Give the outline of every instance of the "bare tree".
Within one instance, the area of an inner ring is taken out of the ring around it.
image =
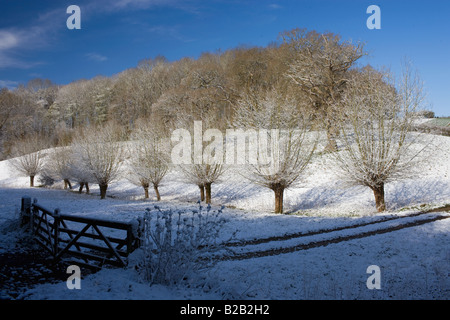
[[[1,109],[0,114],[0,137],[3,139],[2,144],[4,156],[13,156],[12,150],[15,146],[16,141],[19,141],[28,136],[37,135],[43,137],[45,132],[42,117],[44,113],[43,111],[42,104],[37,103],[36,98],[30,91],[21,85],[20,87],[12,91],[9,91],[5,89],[0,91],[0,105]]]
[[[189,164],[187,165],[181,165],[180,168],[186,178],[189,182],[194,183],[199,187],[200,193],[200,200],[206,202],[204,203],[210,204],[212,195],[211,191],[211,187],[213,183],[218,182],[219,178],[224,174],[225,168],[222,164]]]
[[[308,123],[308,116],[301,113],[288,97],[280,95],[275,89],[266,94],[255,96],[245,96],[238,102],[233,126],[238,128],[258,130],[257,149],[256,161],[252,164],[249,157],[248,170],[244,176],[254,183],[270,189],[275,192],[275,213],[283,213],[283,205],[284,191],[298,183],[311,159],[316,148],[317,136],[311,132]]]
[[[194,64],[189,72],[183,80],[177,91],[177,111],[176,118],[173,122],[175,128],[188,130],[195,139],[195,130],[201,135],[201,141],[194,141],[194,147],[199,146],[201,150],[201,159],[195,159],[195,151],[190,163],[180,165],[179,168],[189,182],[194,183],[200,188],[200,200],[210,204],[212,199],[211,188],[212,184],[218,182],[225,171],[225,167],[223,164],[223,159],[216,159],[206,152],[203,152],[209,141],[206,141],[204,135],[208,129],[223,130],[226,124],[223,120],[223,116],[226,112],[227,107],[230,102],[230,97],[220,63],[210,56],[206,55],[202,59],[198,64]],[[194,128],[197,121],[201,125],[196,129]],[[223,139],[222,135],[216,139]],[[175,101],[173,99],[165,101]]]
[[[82,152],[81,146],[78,146],[75,140],[71,146],[73,153],[72,159],[71,159],[69,168],[70,178],[75,181],[78,182],[79,186],[78,192],[81,193],[85,187],[87,195],[90,193],[89,184],[95,182],[95,179],[91,171],[86,166],[84,160],[82,156]]]
[[[43,151],[44,145],[41,138],[37,136],[31,136],[23,138],[22,140],[16,142],[13,152],[14,158],[10,159],[10,163],[16,170],[30,178],[30,187],[34,187],[34,177],[38,174],[43,170],[44,166],[44,162],[43,160],[45,155]]]
[[[127,178],[133,183],[143,187],[145,194],[145,198],[149,198],[149,187],[153,185],[157,200],[160,201],[161,197],[158,189],[161,182],[169,170],[170,157],[169,156],[168,144],[164,139],[159,129],[151,124],[142,124],[135,129],[131,135],[131,145],[129,149],[130,157],[130,176]]]
[[[349,71],[361,57],[365,55],[363,43],[352,44],[350,41],[342,41],[339,35],[328,33],[321,34],[314,31],[309,32],[305,29],[295,29],[291,31],[282,33],[281,37],[286,45],[290,48],[293,56],[287,75],[309,99],[314,112],[323,123],[323,128],[327,130],[328,144],[324,150],[331,151],[336,150],[336,144],[335,139],[337,132],[335,122],[336,115],[339,111],[334,107],[343,105],[338,103],[344,90],[349,78]]]
[[[371,68],[366,68],[356,74],[350,82],[342,101],[346,105],[338,123],[340,132],[339,141],[342,145],[339,152],[333,153],[333,157],[337,160],[339,172],[344,179],[352,184],[369,187],[374,193],[376,207],[379,212],[385,211],[385,192],[384,188],[386,183],[411,176],[422,148],[417,149],[415,145],[418,134],[410,132],[418,111],[423,106],[424,100],[423,86],[417,74],[413,74],[409,66],[406,66],[401,79],[396,83],[391,74],[385,72],[381,73]]]
[[[178,167],[188,182],[196,184],[199,188],[200,194],[200,200],[210,204],[212,196],[211,187],[213,183],[217,183],[226,170],[223,160],[224,159],[211,155],[216,152],[212,148],[210,153],[203,151],[207,150],[208,146],[204,147],[208,141],[205,141],[204,135],[207,131],[207,128],[217,130],[214,125],[217,122],[213,121],[207,116],[203,114],[202,121],[191,121],[194,125],[193,135],[195,140],[196,138],[195,130],[200,134],[199,141],[194,141],[194,149],[196,148],[196,144],[200,149],[200,159],[196,159],[196,151],[188,155],[190,159],[189,163],[179,165]],[[186,116],[183,121],[187,124],[184,126],[180,122],[180,128],[183,128],[189,131],[189,119],[192,117]],[[214,137],[214,143],[223,143],[223,137],[221,133],[218,137]],[[198,128],[194,128],[199,124]],[[216,141],[217,138],[221,141]]]
[[[51,176],[63,180],[64,184],[64,189],[72,189],[72,186],[70,180],[72,176],[73,170],[71,170],[72,166],[72,151],[70,146],[65,146],[63,147],[59,147],[52,149],[49,153],[48,160],[45,166],[47,171],[49,172]]]
[[[90,86],[91,82],[88,80],[79,80],[64,86],[59,89],[56,99],[47,112],[48,116],[53,122],[58,123],[62,121],[66,123],[67,127],[72,129],[80,127],[80,126],[89,124],[87,110],[89,110],[91,97]]]
[[[105,199],[108,185],[119,177],[121,166],[124,159],[124,145],[119,141],[122,135],[118,126],[112,124],[108,124],[100,128],[93,128],[84,130],[75,140],[73,145],[74,151],[80,157],[80,161],[84,166],[87,173],[91,175],[100,188],[100,193],[101,199]]]
[[[179,73],[176,63],[171,64],[163,57],[159,56],[154,59],[145,59],[139,62],[138,67],[126,70],[117,76],[113,90],[113,94],[114,98],[110,108],[110,112],[114,119],[131,130],[139,119],[153,119],[160,116],[155,104],[160,98],[165,93],[178,85],[184,73]],[[162,111],[164,111],[165,106],[163,106]]]
[[[16,94],[10,91],[6,88],[2,88],[0,91],[0,155],[3,160],[4,146],[7,142],[9,137],[8,136],[11,131],[8,124],[14,116],[17,111],[18,111],[19,99]]]
[[[4,126],[10,118],[15,108],[17,97],[16,99],[15,95],[6,88],[2,88],[1,90],[0,88],[0,131],[1,133]]]

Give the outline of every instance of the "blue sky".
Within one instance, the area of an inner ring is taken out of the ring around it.
[[[191,0],[118,0],[114,1],[58,0],[0,0],[0,87],[14,87],[36,77],[49,79],[58,84],[65,84],[82,78],[89,79],[98,75],[111,76],[136,65],[142,59],[162,55],[173,61],[186,56],[196,58],[203,52],[213,52],[243,45],[264,46],[276,40],[280,32],[299,27],[320,31],[328,31],[340,34],[344,39],[365,42],[370,55],[360,62],[372,64],[377,67],[386,66],[398,73],[405,57],[412,61],[424,80],[431,109],[439,116],[450,115],[450,82],[448,74],[450,70],[450,1],[380,0]],[[75,4],[81,8],[81,30],[69,30],[65,24],[70,15],[66,13],[67,6]],[[369,30],[365,24],[370,15],[366,13],[367,7],[373,4],[381,8],[381,30]]]

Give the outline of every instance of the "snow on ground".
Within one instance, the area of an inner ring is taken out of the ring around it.
[[[450,249],[449,242],[450,218],[402,230],[290,253],[244,260],[219,262],[213,269],[199,276],[195,282],[174,287],[150,286],[142,281],[132,267],[125,269],[106,269],[82,278],[80,290],[69,290],[64,282],[31,287],[17,298],[26,299],[260,299],[450,299]],[[223,214],[229,221],[221,234],[226,239],[237,229],[236,240],[256,239],[314,230],[326,229],[401,215],[450,203],[450,137],[434,137],[432,155],[420,168],[420,177],[392,183],[386,186],[387,213],[377,214],[374,208],[373,194],[369,190],[359,187],[348,187],[335,177],[329,161],[322,157],[316,159],[301,187],[287,191],[285,195],[285,208],[289,215],[276,215],[272,213],[273,195],[271,191],[252,185],[230,170],[219,184],[213,185],[213,208],[226,205]],[[109,186],[107,199],[100,201],[98,187],[91,185],[91,196],[63,190],[60,183],[51,188],[28,188],[28,177],[18,177],[4,160],[0,165],[0,254],[20,250],[20,242],[23,237],[19,228],[12,227],[20,209],[20,198],[25,195],[38,199],[39,203],[50,209],[60,208],[63,213],[128,221],[143,215],[145,209],[157,203],[152,200],[144,200],[142,190],[123,179]],[[197,208],[198,187],[186,183],[175,173],[171,173],[160,188],[162,200],[158,205],[162,208]],[[381,268],[381,289],[369,290],[365,283],[370,275],[366,271],[371,264]],[[269,248],[274,243],[259,244],[260,249]],[[0,285],[0,297],[7,294]],[[129,263],[133,266],[133,255]]]

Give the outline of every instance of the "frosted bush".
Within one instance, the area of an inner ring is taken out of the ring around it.
[[[216,261],[214,257],[219,251],[224,250],[224,246],[219,241],[219,234],[226,221],[222,216],[223,207],[218,210],[212,210],[209,204],[205,210],[200,204],[198,210],[193,210],[186,212],[179,210],[162,210],[156,205],[153,210],[147,209],[143,219],[142,250],[142,255],[136,267],[145,280],[153,284],[173,285],[179,283],[213,267]]]

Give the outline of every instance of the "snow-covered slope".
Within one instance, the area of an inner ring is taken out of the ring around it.
[[[157,286],[150,287],[139,279],[133,269],[106,269],[82,279],[82,290],[68,290],[65,283],[40,285],[25,292],[19,297],[33,299],[295,299],[407,299],[450,298],[448,274],[450,267],[449,237],[450,218],[379,235],[335,243],[325,246],[278,255],[234,261],[221,262],[207,274],[202,275],[194,286],[169,288]],[[450,137],[435,136],[431,155],[420,167],[420,176],[386,185],[387,213],[376,214],[372,191],[359,187],[348,187],[335,177],[331,163],[324,157],[316,157],[301,187],[285,191],[285,208],[291,215],[276,215],[272,213],[274,201],[272,191],[252,185],[230,170],[220,183],[213,185],[213,207],[225,205],[224,215],[229,221],[221,234],[225,239],[237,229],[236,240],[258,239],[317,230],[322,230],[363,223],[394,216],[400,216],[421,210],[450,203]],[[141,216],[147,208],[156,203],[152,200],[143,200],[143,190],[123,179],[109,186],[107,200],[100,200],[98,188],[93,184],[90,195],[62,190],[62,183],[50,188],[28,188],[28,178],[17,176],[6,160],[0,166],[0,254],[17,249],[20,230],[4,228],[17,216],[22,195],[31,196],[48,208],[60,208],[64,213],[100,217],[125,221]],[[166,178],[160,189],[162,200],[158,205],[164,208],[196,208],[199,188],[184,182],[179,174],[172,172]],[[365,286],[368,275],[365,271],[369,265],[379,265],[382,273],[382,290],[370,290]],[[258,250],[277,247],[276,243],[259,244]],[[308,241],[321,239],[318,235],[310,237]],[[1,287],[3,297],[9,295]]]
[[[315,157],[299,186],[285,191],[285,212],[312,215],[340,216],[373,214],[375,210],[373,195],[370,189],[362,187],[354,187],[348,186],[335,175],[333,167],[336,165],[325,155]],[[391,183],[386,186],[386,201],[388,210],[397,210],[406,206],[425,204],[439,205],[450,200],[450,138],[442,136],[430,136],[429,147],[424,155],[426,158],[417,169],[419,176]],[[212,204],[245,210],[257,211],[271,213],[274,207],[274,196],[272,191],[262,187],[254,185],[242,177],[237,170],[229,169],[218,183],[212,185]],[[195,185],[187,183],[179,172],[172,171],[164,178],[160,191],[163,200],[179,202],[196,202],[199,197],[199,191]],[[143,200],[143,190],[130,183],[125,177],[109,186],[108,195],[113,198]],[[30,180],[25,177],[20,177],[9,164],[9,161],[1,161],[0,166],[0,187],[7,188],[27,188]],[[97,185],[91,187],[93,195],[99,193]],[[62,183],[58,183],[53,188],[62,190]],[[126,167],[124,176],[126,177]]]

